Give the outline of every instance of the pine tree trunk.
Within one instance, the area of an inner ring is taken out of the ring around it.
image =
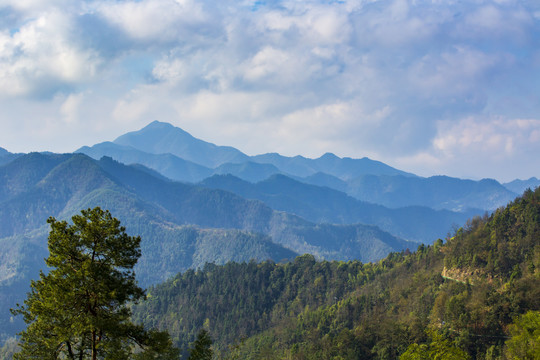
[[[97,356],[96,341],[96,332],[94,329],[92,332],[92,352],[91,357],[92,355],[92,360],[97,360]]]

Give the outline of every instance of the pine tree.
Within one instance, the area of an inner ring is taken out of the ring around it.
[[[212,342],[208,332],[203,328],[199,333],[196,340],[193,344],[193,346],[190,350],[190,355],[188,360],[212,360],[213,352],[211,348]]]
[[[129,359],[134,352],[153,354],[153,358],[171,359],[178,358],[178,350],[173,348],[168,334],[154,331],[147,331],[141,326],[130,322],[131,310],[126,306],[128,302],[136,302],[144,297],[144,290],[137,285],[133,269],[140,255],[140,237],[128,236],[118,220],[107,211],[96,208],[81,211],[81,215],[72,216],[73,226],[64,221],[58,221],[52,217],[48,219],[51,229],[48,239],[49,256],[45,261],[50,270],[48,274],[40,273],[39,280],[31,282],[31,291],[24,303],[11,311],[16,315],[21,314],[28,325],[27,329],[21,332],[20,352],[14,355],[14,359]]]

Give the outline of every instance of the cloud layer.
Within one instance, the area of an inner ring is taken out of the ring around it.
[[[71,151],[83,144],[90,145],[142,127],[154,119],[170,122],[210,142],[237,147],[250,154],[277,151],[287,155],[318,156],[328,151],[344,156],[374,158],[425,176],[440,173],[468,177],[494,177],[502,180],[540,175],[540,6],[536,1],[492,0],[459,1],[371,0],[331,1],[257,1],[159,0],[119,1],[39,0],[0,0],[0,145],[11,151],[51,150]]]

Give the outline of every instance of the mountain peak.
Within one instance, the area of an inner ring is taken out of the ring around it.
[[[166,122],[161,122],[157,120],[154,120],[141,130],[148,129],[171,129],[175,127],[171,124]]]
[[[172,136],[169,134],[174,134],[175,137],[185,137],[189,138],[194,139],[190,134],[182,129],[171,124],[166,122],[162,122],[155,120],[141,129],[137,131],[129,132],[117,138],[114,142],[121,145],[128,145],[133,146],[132,142],[136,142],[140,141],[143,137],[155,142],[162,138],[166,136]]]
[[[219,146],[196,138],[187,132],[180,128],[168,123],[157,121],[152,122],[145,127],[137,131],[127,133],[117,138],[114,143],[120,145],[128,146],[147,153],[154,154],[171,154],[183,159],[208,167],[212,168],[228,162],[233,163],[243,162],[249,159],[247,156],[238,150],[231,147]]]
[[[322,155],[319,159],[328,160],[332,160],[339,159],[339,157],[334,154],[330,152],[326,152],[326,153]]]

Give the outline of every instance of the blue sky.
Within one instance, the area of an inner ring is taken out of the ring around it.
[[[489,0],[302,1],[112,0],[0,0],[0,146],[12,152],[42,151],[70,152],[81,146],[110,140],[126,132],[136,130],[155,120],[169,122],[206,141],[236,147],[251,155],[269,152],[317,157],[326,152],[358,158],[366,156],[424,176],[439,174],[471,178],[491,177],[503,181],[540,175],[540,5],[539,1]]]

